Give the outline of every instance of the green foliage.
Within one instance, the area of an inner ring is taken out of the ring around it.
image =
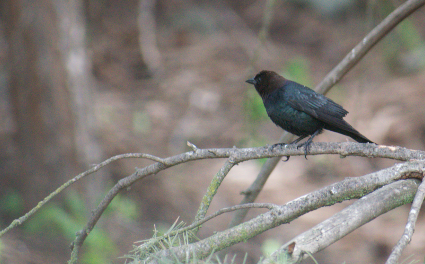
[[[22,196],[19,192],[14,189],[9,188],[6,192],[0,199],[1,211],[4,216],[8,216],[12,218],[14,218],[18,217],[23,214],[24,208],[24,202]]]
[[[133,115],[133,127],[136,132],[144,134],[149,133],[151,130],[151,121],[149,116],[146,112],[142,111],[135,111]]]
[[[299,83],[305,85],[309,87],[312,87],[311,73],[310,68],[310,63],[307,57],[299,56],[298,57],[288,60],[286,66],[282,71],[283,76],[286,78]]]
[[[105,211],[105,215],[112,214],[117,215],[121,218],[125,220],[136,220],[138,217],[137,204],[132,200],[124,197],[120,195],[117,195]]]
[[[244,105],[244,107],[250,121],[253,122],[259,122],[264,120],[267,118],[267,114],[263,104],[263,102],[261,98],[258,94],[255,89],[248,89],[247,92],[247,100]]]
[[[264,121],[268,119],[268,117],[261,98],[257,93],[255,89],[251,88],[247,90],[246,96],[246,100],[244,102],[245,121],[245,129],[247,132],[247,138],[244,139],[242,143],[245,145],[254,146],[265,145],[266,143],[265,139],[258,133],[258,128]]]
[[[274,239],[266,239],[261,246],[262,254],[266,256],[269,256],[274,252],[280,248],[281,244],[278,240]]]
[[[181,222],[177,224],[178,218],[175,223],[164,233],[162,235],[154,226],[154,233],[152,238],[148,240],[142,241],[143,244],[135,248],[133,251],[136,254],[124,256],[129,259],[136,260],[142,262],[148,258],[153,256],[153,254],[162,250],[177,246],[187,245],[191,239],[194,235],[189,232],[183,232],[182,234],[173,236],[167,236],[172,232],[184,227],[185,223]],[[185,261],[181,261],[175,257],[171,259],[163,258],[157,258],[158,263],[165,264],[182,264],[187,263],[196,264],[200,263],[205,264],[215,264],[228,263],[233,264],[238,262],[235,261],[236,255],[234,255],[230,261],[228,260],[229,256],[225,255],[223,259],[219,259],[221,258],[213,252],[205,259],[200,259],[196,256],[188,257]],[[247,254],[245,254],[242,264],[245,264],[247,260]]]
[[[314,258],[310,252],[306,251],[306,252],[309,256],[314,262],[316,264],[318,264],[317,260]]]
[[[420,31],[411,20],[407,18],[398,25],[383,41],[384,60],[387,62],[388,67],[391,71],[405,74],[417,71],[425,67],[425,42],[421,35]],[[387,16],[394,8],[394,3],[390,1],[381,1],[377,7],[379,16],[382,17]]]
[[[166,249],[173,247],[189,244],[190,240],[197,239],[195,235],[190,231],[183,232],[179,234],[173,235],[171,234],[184,227],[186,223],[182,222],[178,222],[178,218],[169,229],[163,228],[159,230],[154,225],[153,235],[151,239],[140,241],[135,243],[142,243],[141,245],[137,246],[133,249],[134,254],[125,256],[127,258],[140,260],[144,260],[151,256],[152,254],[161,250]]]
[[[65,197],[63,206],[56,203],[52,203],[41,209],[37,215],[25,226],[25,231],[33,233],[43,233],[44,237],[45,235],[56,236],[61,235],[70,240],[75,239],[75,233],[86,225],[87,217],[91,213],[87,207],[85,202],[79,194],[75,192],[68,192]],[[101,228],[99,223],[90,233],[85,242],[85,251],[80,260],[84,263],[107,263],[118,251],[108,230]],[[134,219],[137,215],[136,207],[135,203],[128,199],[122,197],[118,195],[105,212],[103,216],[104,219],[119,217],[120,221]]]
[[[154,225],[153,235],[151,239],[137,242],[135,243],[142,243],[141,245],[137,246],[132,250],[133,254],[125,256],[125,258],[134,260],[142,263],[144,261],[151,257],[156,253],[162,250],[187,245],[192,241],[194,237],[197,239],[189,230],[176,235],[177,231],[185,226],[184,222],[178,223],[178,218],[171,227],[162,232],[160,231]],[[175,257],[171,259],[161,258],[157,259],[158,263],[165,264],[178,264],[189,263],[194,264],[201,263],[205,264],[230,263],[236,263],[236,254],[230,260],[228,255],[226,255],[221,259],[214,251],[205,259],[200,259],[194,256],[182,262]],[[269,256],[280,248],[280,242],[274,239],[270,239],[265,241],[261,247],[264,256]],[[275,263],[284,264],[288,263],[288,254],[284,253],[277,256],[277,262]],[[248,255],[245,254],[242,264],[246,263]],[[317,263],[315,259],[309,254],[312,259]],[[258,262],[261,263],[263,258]]]
[[[261,247],[262,253],[264,256],[269,257],[270,257],[272,253],[276,252],[281,247],[281,243],[278,240],[274,239],[268,239],[264,241]],[[277,255],[276,262],[276,263],[280,264],[284,264],[291,263],[290,261],[289,263],[289,257],[285,251],[284,253]]]
[[[178,222],[178,218],[169,229],[158,230],[154,225],[153,235],[151,239],[137,242],[135,243],[142,243],[141,245],[137,246],[132,250],[133,254],[125,256],[126,258],[142,262],[157,252],[173,247],[177,247],[187,245],[195,239],[199,239],[190,231],[185,231],[178,234],[174,233],[185,226],[185,222]],[[176,258],[169,259],[161,258],[156,260],[162,264],[179,264],[188,263],[195,264],[199,263],[206,264],[229,263],[232,264],[237,263],[235,260],[236,256],[235,254],[230,261],[228,255],[225,255],[223,259],[220,258],[212,252],[207,258],[202,260],[194,256],[191,257],[182,262]],[[242,264],[245,264],[247,260],[247,255],[246,253]]]
[[[418,260],[411,260],[411,257],[412,259],[414,255],[411,255],[409,256],[401,262],[399,263],[402,264],[416,264],[421,262]],[[425,259],[424,257],[424,262],[422,263],[425,263]]]

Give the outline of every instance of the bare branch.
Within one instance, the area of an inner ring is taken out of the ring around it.
[[[159,263],[158,261],[164,258],[176,258],[183,261],[189,255],[196,254],[197,258],[202,258],[206,257],[213,252],[216,252],[232,245],[249,239],[265,231],[285,223],[288,223],[300,216],[315,209],[325,206],[329,206],[345,200],[360,198],[377,189],[403,178],[413,172],[418,172],[423,173],[425,170],[425,161],[413,161],[395,165],[395,166],[373,173],[361,177],[347,178],[342,181],[323,188],[319,190],[303,196],[258,216],[253,219],[227,230],[215,234],[207,238],[195,243],[160,251],[151,256],[145,263]],[[405,203],[413,200],[416,189],[401,188],[400,192],[406,197],[412,197],[408,199],[394,199],[394,195],[399,196],[399,192],[391,192],[393,195],[392,200],[395,206],[399,206],[401,200]],[[412,183],[418,185],[417,181],[402,181]],[[377,217],[381,211],[376,211],[375,217]]]
[[[222,158],[229,158],[233,153],[237,157],[234,162],[239,162],[254,159],[291,155],[296,156],[303,155],[304,151],[293,146],[288,146],[282,149],[275,148],[271,152],[268,147],[238,149],[234,148],[220,149],[198,149],[197,153],[189,152],[163,159],[149,154],[139,153],[131,153],[118,155],[110,158],[96,165],[90,169],[76,176],[61,186],[44,199],[35,207],[26,214],[18,219],[16,219],[6,228],[0,232],[0,237],[15,227],[20,225],[58,194],[75,182],[99,170],[103,167],[117,160],[129,158],[143,158],[158,162],[142,169],[138,169],[137,172],[119,181],[115,187],[119,188],[118,191],[129,186],[140,179],[168,168],[186,162],[203,159]],[[346,142],[344,143],[316,143],[312,145],[310,153],[313,155],[326,154],[338,154],[344,156],[378,157],[394,159],[404,161],[411,159],[421,159],[425,158],[425,152],[421,151],[409,150],[404,148],[369,145],[362,150],[362,144]]]
[[[219,210],[215,213],[209,216],[204,218],[201,220],[197,222],[195,222],[189,226],[182,229],[183,230],[178,230],[179,232],[183,232],[194,228],[218,216],[224,213],[232,212],[238,210],[245,209],[250,208],[248,209],[257,208],[266,208],[270,210],[271,210],[277,207],[277,205],[269,203],[249,203],[251,204],[236,205],[231,207],[223,208]]]
[[[412,201],[419,184],[419,181],[415,179],[410,179],[403,181],[398,181],[387,185],[365,196],[343,210],[295,238],[284,245],[277,251],[273,253],[271,257],[264,260],[261,264],[272,263],[276,263],[277,260],[283,258],[289,261],[287,263],[295,263],[327,247],[353,231],[377,217],[397,207]],[[288,245],[295,244],[291,251],[288,251]]]
[[[191,151],[167,158],[159,159],[162,161],[137,170],[134,174],[122,179],[112,188],[98,206],[93,212],[91,217],[85,227],[77,233],[77,237],[73,243],[70,263],[76,263],[79,250],[88,234],[89,234],[109,204],[119,191],[128,187],[137,181],[142,179],[150,175],[155,174],[170,167],[178,165],[182,163],[195,160],[217,158],[231,158],[226,163],[218,174],[218,185],[234,164],[247,160],[278,156],[300,156],[304,155],[304,150],[293,145],[287,145],[280,148],[273,148],[267,147],[236,149],[238,148],[216,149],[199,149],[195,152]],[[380,146],[373,144],[364,144],[348,142],[342,143],[315,143],[311,145],[310,152],[311,155],[327,154],[337,154],[344,156],[380,157],[400,160],[421,159],[425,159],[425,152],[405,149],[406,148]],[[206,206],[210,203],[212,197],[207,197]]]
[[[50,194],[40,202],[36,206],[23,216],[19,218],[14,220],[7,228],[3,229],[0,233],[0,238],[9,231],[17,226],[21,225],[24,222],[31,216],[35,213],[43,206],[61,192],[74,183],[79,180],[99,170],[103,167],[113,162],[121,159],[132,158],[144,158],[159,162],[163,161],[162,159],[149,154],[139,153],[130,153],[126,154],[123,154],[112,157],[94,166],[90,169],[76,176],[58,188]]]
[[[400,256],[402,252],[409,242],[410,242],[413,235],[416,221],[425,196],[425,181],[423,180],[419,187],[416,194],[411,207],[409,214],[407,223],[405,227],[405,230],[402,236],[393,250],[386,263],[387,264],[393,264],[397,263]]]
[[[260,171],[257,177],[253,183],[243,192],[244,197],[240,203],[241,204],[251,203],[255,201],[255,200],[263,188],[270,175],[280,160],[280,157],[275,157],[267,160],[263,166],[262,166]],[[249,210],[249,208],[237,211],[234,215],[228,226],[230,228],[235,226],[241,223],[246,216]],[[288,132],[284,132],[278,142],[290,142],[294,136]]]
[[[378,25],[363,38],[361,42],[356,45],[334,69],[326,75],[326,77],[316,86],[315,90],[321,93],[326,93],[330,88],[341,80],[343,76],[361,60],[370,49],[384,37],[396,26],[407,17],[425,4],[425,0],[408,0],[397,8],[391,13]]]
[[[219,187],[224,179],[236,163],[233,160],[231,156],[225,163],[216,175],[215,175],[210,184],[207,191],[202,200],[199,208],[197,213],[195,217],[195,221],[198,221],[204,218],[211,203],[213,198],[217,192]]]
[[[29,212],[20,218],[15,220],[6,228],[0,232],[0,237],[10,230],[24,222],[54,197],[75,182],[97,171],[103,167],[114,161],[126,158],[145,158],[158,162],[138,170],[135,173],[119,181],[108,193],[93,213],[85,228],[78,233],[76,239],[73,243],[73,251],[70,263],[75,263],[77,258],[79,249],[87,236],[111,201],[117,195],[119,191],[130,186],[135,182],[148,176],[159,172],[170,167],[186,162],[203,159],[224,158],[234,157],[229,160],[229,164],[236,164],[240,162],[252,159],[287,156],[295,156],[304,155],[303,149],[297,149],[296,146],[287,145],[281,148],[275,148],[272,150],[268,147],[236,149],[238,148],[216,149],[199,149],[163,159],[152,155],[141,153],[133,153],[118,155],[111,158],[78,175],[64,184],[48,196]],[[425,152],[396,147],[379,146],[372,144],[363,144],[346,142],[344,143],[313,143],[310,150],[310,155],[329,154],[338,154],[342,156],[352,156],[375,157],[394,159],[404,161],[412,159],[416,159],[420,160],[425,158]],[[229,168],[224,167],[220,177],[226,177]]]
[[[188,141],[187,142],[187,147],[188,145],[191,149],[192,147],[192,149],[195,153],[198,149],[197,146],[192,143]]]
[[[195,222],[190,225],[171,232],[167,233],[160,237],[157,237],[156,240],[158,241],[167,237],[174,236],[193,229],[218,216],[225,213],[232,212],[238,210],[250,208],[250,209],[257,208],[266,208],[270,210],[274,209],[278,207],[279,206],[274,204],[268,203],[252,203],[250,204],[236,205],[231,207],[223,208],[219,210],[213,214],[206,217],[200,220]]]

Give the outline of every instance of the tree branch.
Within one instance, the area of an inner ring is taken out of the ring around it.
[[[142,179],[150,175],[155,174],[170,167],[183,163],[196,160],[218,158],[226,158],[233,157],[232,163],[237,163],[248,160],[273,157],[290,156],[301,156],[305,154],[303,148],[298,148],[294,145],[287,145],[279,148],[262,147],[258,148],[247,148],[239,149],[235,148],[217,149],[198,149],[167,158],[161,159],[161,161],[137,170],[135,173],[122,179],[112,188],[94,211],[87,224],[81,231],[77,232],[77,236],[71,246],[72,250],[70,263],[76,263],[79,250],[88,234],[89,234],[113,198],[118,194],[120,190],[127,188],[137,181]],[[373,144],[364,144],[348,142],[342,143],[312,143],[310,150],[309,155],[330,154],[338,154],[344,157],[349,156],[377,157],[394,159],[398,160],[421,159],[425,159],[425,152],[410,150],[399,147],[392,147],[380,146]]]
[[[279,225],[290,222],[303,214],[324,206],[329,206],[347,200],[360,198],[383,186],[387,185],[404,178],[412,173],[421,173],[425,172],[425,161],[413,161],[395,165],[395,166],[386,169],[360,177],[349,178],[303,196],[256,217],[244,223],[213,235],[196,243],[186,245],[172,248],[160,251],[154,254],[147,260],[143,263],[158,263],[162,259],[167,258],[171,259],[176,258],[181,261],[188,257],[192,258],[194,253],[197,258],[204,258],[211,254],[237,243],[244,241]],[[394,204],[401,205],[399,200],[405,203],[412,200],[414,195],[414,190],[411,195],[411,199],[395,199],[394,196],[397,192],[393,193]],[[377,211],[373,218],[384,212]],[[408,181],[414,183],[418,185],[416,181]]]
[[[76,176],[61,186],[42,201],[25,215],[15,220],[6,228],[0,232],[0,237],[15,227],[20,225],[58,194],[75,182],[99,170],[110,163],[121,159],[130,158],[146,158],[157,162],[142,169],[138,169],[135,173],[121,180],[110,190],[101,203],[97,207],[85,228],[79,233],[73,245],[81,246],[87,234],[91,231],[103,212],[118,192],[123,189],[131,185],[136,181],[148,176],[159,172],[170,167],[186,162],[203,159],[224,158],[228,158],[232,155],[236,158],[232,161],[236,163],[252,159],[288,156],[296,156],[305,155],[302,148],[298,149],[294,146],[288,145],[281,148],[275,148],[272,150],[268,147],[236,149],[238,148],[212,149],[199,149],[163,159],[152,155],[141,153],[133,153],[118,155],[106,160],[90,169]],[[410,159],[425,159],[425,151],[418,151],[397,147],[379,146],[371,144],[364,144],[345,142],[343,143],[313,143],[310,150],[310,155],[331,154],[338,154],[342,156],[351,156],[378,157],[406,161]]]
[[[407,223],[405,227],[405,230],[402,236],[393,250],[386,263],[387,264],[393,264],[397,263],[400,256],[402,252],[409,242],[410,242],[413,235],[416,221],[425,196],[425,181],[423,179],[417,191],[410,210]]]
[[[374,46],[396,26],[414,12],[425,4],[425,0],[408,0],[397,8],[391,13],[378,25],[363,38],[344,58],[332,71],[328,73],[324,79],[316,86],[315,90],[321,93],[326,93],[330,88],[341,80],[343,76],[361,60],[367,53]]]
[[[419,181],[415,179],[399,181],[387,185],[365,196],[343,210],[295,238],[284,245],[277,251],[272,254],[270,258],[265,259],[261,264],[275,263],[279,259],[285,259],[290,263],[295,263],[327,247],[363,225],[369,222],[378,216],[383,214],[395,208],[412,201],[419,184]],[[287,248],[291,245],[292,248]]]
[[[195,222],[196,222],[204,218],[212,201],[213,198],[217,192],[219,187],[224,179],[233,167],[233,166],[238,163],[232,159],[232,157],[228,158],[225,163],[216,175],[215,175],[210,184],[207,191],[202,200],[194,221]],[[195,231],[195,235],[199,229],[198,227]]]
[[[235,164],[246,160],[275,157],[288,156],[301,156],[305,154],[302,148],[297,149],[296,146],[288,145],[281,148],[270,149],[270,147],[250,148],[239,149],[235,148],[215,149],[197,149],[194,145],[191,149],[195,150],[164,159],[147,154],[141,153],[133,153],[118,155],[106,160],[90,169],[76,176],[61,186],[48,196],[29,212],[20,218],[15,220],[6,228],[0,232],[0,237],[15,227],[20,225],[58,194],[75,182],[99,170],[103,167],[114,161],[127,158],[146,158],[157,162],[141,169],[137,169],[135,173],[122,179],[112,188],[94,211],[85,228],[78,232],[75,240],[72,245],[73,251],[71,255],[70,263],[76,263],[79,249],[90,231],[92,230],[102,214],[109,204],[119,191],[130,186],[135,182],[148,176],[157,173],[170,167],[191,161],[204,159],[225,158],[233,157],[231,162]],[[404,161],[411,159],[425,159],[425,152],[396,147],[379,146],[372,144],[363,144],[346,142],[344,143],[313,143],[310,150],[310,155],[329,154],[337,154],[344,156],[380,157]],[[226,173],[221,176],[225,177]]]
[[[245,204],[254,202],[263,188],[270,175],[280,160],[280,157],[275,157],[273,158],[269,158],[264,164],[261,168],[260,172],[254,182],[244,191],[243,190],[244,197],[240,203],[241,204]],[[248,209],[236,211],[228,226],[230,228],[235,226],[241,223],[246,216],[250,208],[246,208]],[[279,140],[279,142],[290,142],[294,136],[291,134],[285,131]]]

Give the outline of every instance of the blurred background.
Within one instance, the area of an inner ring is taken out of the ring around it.
[[[274,70],[291,79],[313,88],[365,35],[403,1],[347,0],[289,0],[285,1],[187,0],[74,0],[5,0],[0,2],[0,222],[2,229],[29,210],[56,188],[79,173],[114,155],[131,152],[141,152],[165,157],[188,151],[187,140],[202,148],[252,147],[276,143],[282,132],[267,117],[255,89],[244,81],[263,69]],[[376,143],[423,150],[425,142],[425,9],[420,9],[399,26],[373,49],[328,95],[350,112],[346,120]],[[151,238],[155,224],[158,230],[167,230],[177,218],[188,223],[192,221],[206,188],[225,160],[204,160],[177,166],[138,182],[114,200],[84,244],[80,263],[124,263],[123,257],[141,240]],[[69,246],[107,190],[120,179],[153,162],[135,159],[118,161],[73,185],[23,225],[11,231],[0,240],[0,263],[64,263],[69,257]],[[294,157],[287,163],[280,162],[257,201],[281,204],[347,177],[363,175],[393,165],[395,161],[324,155],[311,157]],[[314,256],[321,263],[382,263],[403,232],[409,209],[408,204],[381,216]],[[351,203],[345,202],[306,215],[229,249],[228,253],[241,262],[248,251],[248,263],[257,263],[261,255],[272,251],[295,236],[319,223]],[[209,213],[239,203],[243,197],[239,194],[251,184],[264,161],[251,161],[237,165],[227,177],[214,200]],[[401,260],[423,262],[425,249],[425,226],[422,212],[415,233]],[[204,225],[199,234],[200,239],[226,228],[232,214],[226,214]],[[326,131],[314,141],[347,141],[347,137]],[[249,218],[264,211],[258,209],[250,211]]]

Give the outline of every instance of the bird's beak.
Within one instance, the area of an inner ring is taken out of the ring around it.
[[[246,80],[247,83],[255,85],[256,84],[256,80],[255,82],[254,78],[253,78]]]

